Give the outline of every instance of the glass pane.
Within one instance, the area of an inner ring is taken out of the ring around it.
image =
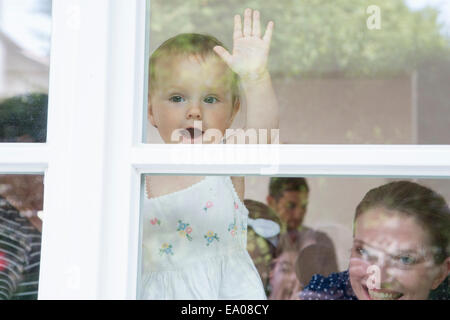
[[[0,0],[0,142],[46,142],[48,88],[49,82],[50,42],[51,24],[51,16],[52,0]]]
[[[201,176],[161,176],[145,175],[142,181],[140,267],[137,295],[139,299],[261,299],[266,296],[270,299],[425,299],[450,299],[448,272],[450,235],[450,180],[406,180],[379,178],[333,178],[325,177],[303,178]]]
[[[43,198],[43,175],[0,175],[0,300],[37,300],[40,262]]]
[[[183,33],[195,33],[213,35],[231,51],[233,47],[233,15],[242,14],[247,5],[261,12],[262,32],[270,19],[275,22],[268,67],[278,102],[280,119],[280,143],[293,144],[450,144],[448,129],[450,125],[450,93],[447,89],[450,77],[450,2],[437,0],[365,0],[293,1],[289,0],[271,1],[256,0],[244,4],[238,0],[223,1],[217,0],[174,1],[152,0],[149,27],[149,55],[158,54],[157,50],[166,40]],[[186,100],[171,102],[183,107],[169,110],[147,126],[147,143],[166,143],[174,127],[184,129],[193,125],[185,120],[190,102],[200,98],[192,92],[175,92]],[[247,113],[252,114],[247,107],[251,103],[259,108],[269,102],[262,97],[268,92],[260,87],[261,95],[249,95],[248,87],[240,90],[241,107],[232,125],[216,114],[209,115],[205,105],[199,111],[204,128],[244,128]],[[149,92],[155,99],[162,91],[158,84],[171,84],[171,80],[184,81],[184,84],[207,84],[206,78],[193,69],[175,59],[176,54],[160,50],[169,65],[154,64],[155,75],[165,69],[168,74],[164,81],[152,80],[158,90]],[[197,49],[204,43],[200,41],[192,46]],[[181,75],[191,73],[191,80]],[[153,107],[157,110],[159,105],[156,100]],[[252,116],[252,121],[263,115]],[[200,106],[203,100],[194,101]],[[196,66],[202,63],[190,61]],[[204,60],[203,69],[208,65]]]

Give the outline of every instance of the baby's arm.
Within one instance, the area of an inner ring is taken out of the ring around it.
[[[239,75],[247,104],[247,122],[246,129],[263,129],[267,130],[268,143],[271,143],[271,129],[278,129],[279,125],[278,104],[267,67],[270,45],[274,26],[274,22],[269,22],[265,35],[261,38],[260,14],[257,10],[252,13],[252,9],[246,9],[244,15],[244,25],[242,30],[241,16],[236,14],[235,19],[233,53],[232,55],[222,47],[219,46],[214,48],[215,52],[228,64],[231,69]]]

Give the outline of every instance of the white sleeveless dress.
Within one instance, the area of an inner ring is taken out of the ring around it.
[[[140,294],[141,299],[173,299],[226,300],[231,299],[247,300],[266,299],[261,279],[246,249],[248,211],[237,195],[230,177],[224,176],[206,176],[203,180],[185,189],[155,198],[144,197],[142,251],[143,262],[142,283]]]

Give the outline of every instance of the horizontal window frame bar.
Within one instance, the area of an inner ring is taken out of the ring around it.
[[[48,167],[49,159],[49,148],[47,144],[43,143],[0,143],[0,174],[43,174]]]
[[[139,144],[132,149],[131,161],[130,165],[141,173],[164,174],[188,174],[199,175],[203,174],[244,175],[266,175],[272,173],[278,176],[375,176],[396,177],[445,178],[450,177],[450,146],[445,145],[290,145],[166,145]],[[50,152],[49,146],[44,143],[5,143],[0,145],[0,173],[9,174],[36,174],[43,173],[48,167]],[[190,159],[176,158],[181,154],[189,153]],[[270,170],[274,165],[278,165],[276,172]],[[274,158],[274,152],[279,154]]]
[[[133,168],[144,174],[222,175],[265,175],[288,176],[361,176],[405,177],[420,178],[450,178],[450,146],[444,145],[431,146],[427,145],[301,145],[148,145],[142,144],[132,149],[131,160]],[[189,156],[181,158],[182,153]]]

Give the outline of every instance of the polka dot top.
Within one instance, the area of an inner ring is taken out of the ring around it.
[[[300,299],[305,300],[358,300],[354,293],[351,286],[349,278],[349,272],[347,271],[337,273],[333,273],[326,277],[318,274],[314,275],[307,286],[299,294]]]
[[[314,275],[307,286],[299,294],[300,299],[305,300],[358,300],[354,293],[350,283],[348,270],[340,273],[332,273],[328,278],[318,274]],[[437,289],[431,291],[429,297],[430,300],[450,300],[450,281],[448,276]]]
[[[450,300],[450,276],[448,276],[436,289],[431,291],[429,296],[429,300]]]

